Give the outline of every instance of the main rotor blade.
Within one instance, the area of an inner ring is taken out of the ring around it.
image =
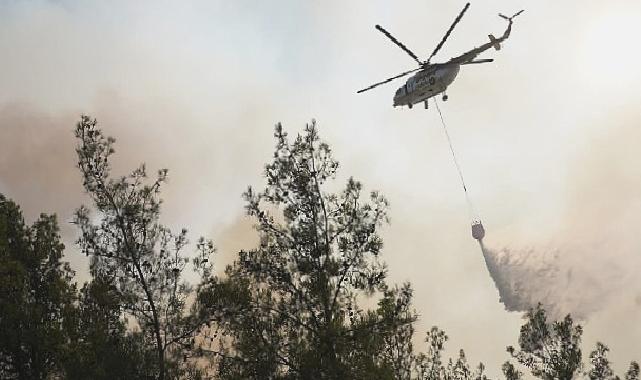
[[[451,33],[469,7],[470,3],[468,2],[456,18],[442,39],[436,47],[425,63],[429,64],[430,61],[442,47],[445,42],[449,37]]]
[[[398,46],[414,59],[420,66],[422,63],[414,53],[407,48],[404,44],[399,41],[394,37],[387,31],[379,25],[375,25],[375,28],[381,32],[387,37],[394,43]]]
[[[361,93],[372,89],[378,86],[392,81],[395,79],[397,79],[419,70],[421,70],[421,68],[417,68],[409,71],[407,71],[393,77],[387,79],[381,82],[379,82],[361,90],[357,91],[357,93]]]
[[[479,60],[471,61],[462,63],[461,65],[473,64],[488,63],[492,62],[495,60],[493,59],[481,59]]]
[[[450,61],[444,63],[432,64],[431,63],[430,67],[438,68],[463,65],[474,64],[489,63],[494,61],[494,59],[481,59],[477,60],[469,61],[461,63]]]

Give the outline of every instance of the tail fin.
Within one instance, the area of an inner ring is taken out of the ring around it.
[[[524,10],[520,10],[520,11],[514,14],[510,19],[512,19],[518,16],[522,13],[524,12]]]
[[[494,36],[490,34],[491,35],[488,35],[489,38],[491,43],[492,43],[495,50],[500,50],[501,48],[500,44]]]
[[[523,10],[520,11],[514,14],[510,17],[507,16],[502,14],[499,14],[500,17],[508,21],[512,21],[512,19],[518,16],[525,11]]]

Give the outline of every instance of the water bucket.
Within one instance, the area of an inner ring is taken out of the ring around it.
[[[474,221],[471,226],[472,232],[472,237],[477,240],[480,240],[484,238],[485,234],[485,230],[480,220],[478,221]]]

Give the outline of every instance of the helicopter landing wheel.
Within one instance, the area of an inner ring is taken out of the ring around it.
[[[412,109],[413,105],[414,104],[409,103],[411,104],[408,104],[408,108],[411,109]]]
[[[443,95],[442,98],[443,101],[447,101],[449,97],[447,96],[449,95]]]
[[[424,103],[425,109],[428,109],[428,100],[425,100]]]

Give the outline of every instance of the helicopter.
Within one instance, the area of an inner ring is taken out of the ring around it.
[[[493,48],[497,51],[501,49],[501,43],[510,36],[513,20],[524,11],[522,10],[509,17],[502,14],[498,16],[508,21],[508,25],[502,36],[497,38],[490,34],[488,42],[443,63],[431,63],[431,59],[436,55],[470,6],[469,1],[464,7],[426,61],[422,61],[413,52],[378,24],[375,27],[417,62],[420,67],[402,73],[357,91],[357,93],[362,93],[399,78],[404,77],[412,73],[418,72],[408,79],[405,84],[396,91],[393,101],[393,106],[407,106],[411,109],[414,104],[424,102],[426,110],[428,106],[428,99],[442,93],[442,100],[447,101],[448,97],[446,93],[447,88],[455,79],[462,65],[476,64],[493,62],[493,59],[476,59],[476,57],[488,49]]]

